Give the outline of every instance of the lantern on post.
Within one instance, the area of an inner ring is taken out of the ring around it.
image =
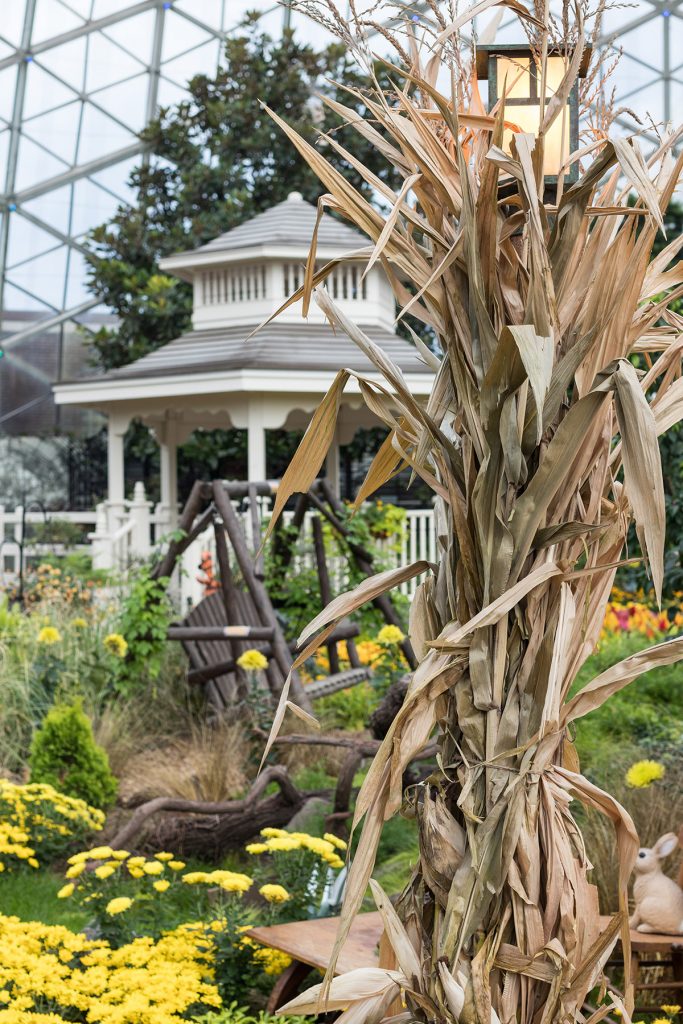
[[[492,110],[505,90],[505,121],[522,132],[538,136],[541,122],[541,89],[540,70],[528,45],[493,44],[477,46],[476,57],[477,78],[488,80],[489,110]],[[546,185],[556,184],[561,169],[570,154],[577,149],[579,140],[578,79],[572,88],[564,106],[545,135],[543,171]],[[550,51],[547,58],[545,92],[545,108],[561,84],[572,56]],[[591,49],[586,48],[583,53],[578,78],[586,77]],[[575,161],[564,174],[564,181],[571,182],[578,179],[578,166]],[[503,139],[503,149],[509,154],[514,128],[506,127]]]

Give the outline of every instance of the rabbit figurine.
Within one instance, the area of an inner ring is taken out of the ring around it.
[[[673,833],[667,833],[659,838],[652,849],[640,848],[634,865],[635,877],[633,890],[635,902],[635,912],[630,921],[630,927],[642,932],[673,934],[683,934],[683,891],[675,881],[663,874],[660,863],[678,847],[678,837]]]

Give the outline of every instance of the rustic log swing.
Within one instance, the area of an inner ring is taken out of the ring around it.
[[[178,522],[180,537],[173,540],[153,571],[154,578],[169,577],[182,553],[207,528],[213,525],[221,588],[203,599],[180,623],[170,626],[167,638],[181,642],[189,660],[188,684],[203,686],[210,704],[219,712],[245,697],[248,689],[245,673],[238,665],[239,656],[247,647],[259,649],[269,660],[266,675],[270,694],[277,700],[287,675],[291,675],[290,698],[307,711],[314,699],[357,684],[369,677],[369,669],[361,665],[354,639],[359,633],[357,626],[342,621],[326,641],[331,675],[304,687],[299,673],[292,669],[296,642],[287,642],[280,619],[264,584],[259,498],[273,498],[279,482],[196,481]],[[307,510],[318,512],[312,521],[314,554],[322,601],[326,605],[333,597],[323,538],[323,519],[342,537],[357,567],[367,576],[375,571],[372,554],[353,541],[343,519],[343,506],[325,480],[318,480],[307,493],[298,495],[290,527],[277,526],[273,541],[282,573],[290,566]],[[381,595],[373,601],[387,623],[406,628],[388,595]],[[254,549],[250,550],[239,516],[234,507],[234,501],[247,501]],[[341,672],[338,645],[344,640],[351,668]],[[415,666],[415,656],[407,637],[400,645],[411,669]],[[233,563],[240,572],[241,586],[235,582]]]

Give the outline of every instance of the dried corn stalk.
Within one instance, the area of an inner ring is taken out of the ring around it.
[[[409,29],[402,67],[391,70],[396,89],[366,96],[367,119],[333,101],[329,104],[382,153],[405,181],[396,194],[344,151],[391,211],[383,216],[274,112],[273,116],[328,189],[319,206],[333,208],[369,236],[368,261],[382,260],[401,306],[433,328],[441,350],[437,358],[418,342],[435,379],[426,408],[413,399],[398,367],[337,308],[323,286],[333,264],[316,271],[314,241],[303,287],[291,301],[314,297],[336,329],[346,332],[377,368],[372,378],[342,368],[281,483],[276,514],[292,492],[309,488],[332,440],[341,391],[351,376],[389,432],[361,490],[364,498],[405,464],[434,489],[439,513],[439,560],[413,599],[409,632],[420,661],[403,706],[372,764],[358,798],[354,824],[363,830],[347,884],[338,949],[367,890],[384,821],[402,810],[418,817],[421,861],[395,910],[377,885],[372,887],[396,956],[397,970],[356,971],[299,997],[288,1008],[302,1013],[326,997],[349,1024],[381,1020],[402,991],[407,1020],[534,1024],[582,1019],[582,1006],[620,932],[627,949],[626,886],[637,844],[633,822],[616,801],[581,777],[569,726],[649,667],[683,658],[683,638],[662,643],[610,669],[569,700],[571,684],[597,640],[630,521],[634,520],[657,594],[662,593],[664,504],[657,436],[683,416],[680,321],[665,306],[683,290],[683,264],[669,266],[683,243],[677,238],[651,263],[651,247],[683,166],[673,150],[679,134],[665,133],[658,150],[645,160],[636,139],[595,138],[579,180],[547,201],[541,176],[543,138],[517,133],[511,156],[501,149],[505,110],[485,112],[456,34],[472,15],[494,4],[486,0],[448,25],[433,0],[434,31],[425,55]],[[599,933],[596,893],[586,880],[588,859],[569,807],[572,797],[606,814],[616,828],[622,909],[606,932]],[[375,577],[328,606],[303,633],[304,660],[339,619],[374,595],[426,569],[421,563]],[[431,776],[415,795],[403,795],[401,779],[410,758],[437,732],[441,748]],[[541,26],[536,37],[541,81],[549,34]],[[591,1018],[596,1022],[616,1003],[629,1020],[629,990],[623,1007],[615,995]],[[516,0],[508,1],[530,32],[540,25]],[[576,48],[583,47],[583,17],[579,10],[571,27]],[[503,171],[514,182],[517,198],[498,192]],[[567,55],[565,88],[572,86],[579,62]],[[367,56],[367,43],[337,23],[337,28]],[[643,353],[648,372],[641,378],[628,356]],[[278,730],[287,702],[286,692],[273,730]],[[546,107],[545,131],[557,107]],[[435,83],[452,82],[445,96]]]

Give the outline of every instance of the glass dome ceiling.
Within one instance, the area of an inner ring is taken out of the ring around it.
[[[323,31],[307,19],[267,0],[6,0],[0,25],[0,259],[0,296],[7,330],[7,316],[20,311],[24,319],[44,321],[43,327],[80,318],[96,305],[86,289],[82,239],[89,229],[107,219],[129,196],[125,180],[144,150],[136,134],[159,106],[182,100],[185,82],[198,71],[210,72],[217,66],[225,37],[236,31],[247,9],[260,11],[264,28],[276,36],[289,16],[298,35],[320,45]],[[648,120],[664,121],[683,108],[683,0],[640,0],[606,11],[600,45],[609,52],[624,51],[614,82],[621,126],[637,129],[633,114],[643,119],[642,132],[653,137]],[[513,27],[503,22],[497,38],[506,42]],[[410,12],[420,10],[420,4],[410,3]]]

